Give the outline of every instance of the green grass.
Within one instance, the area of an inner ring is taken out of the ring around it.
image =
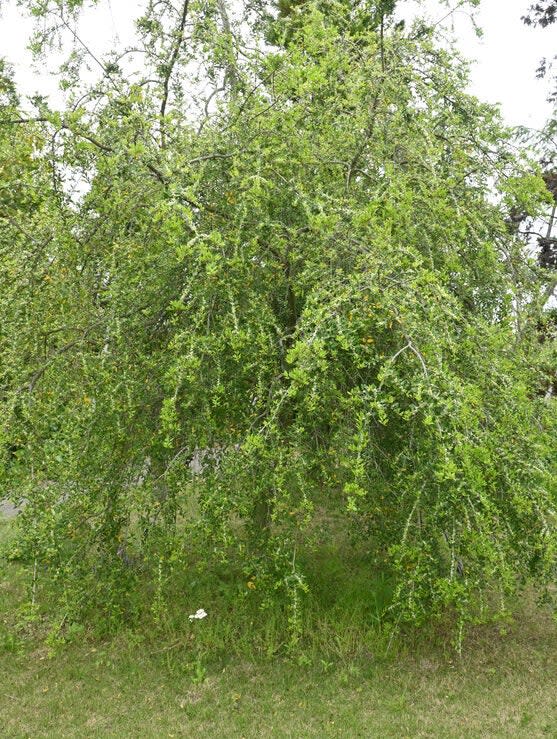
[[[335,658],[313,653],[299,664],[294,659],[250,660],[240,656],[200,657],[186,641],[160,642],[158,638],[127,633],[108,641],[95,640],[86,634],[53,653],[32,634],[39,627],[28,610],[13,610],[25,587],[19,566],[0,560],[0,736],[7,737],[418,737],[557,736],[557,630],[549,614],[525,602],[503,636],[496,627],[477,629],[469,638],[460,659],[440,637],[393,648],[387,659],[364,649],[351,658],[345,651]],[[0,523],[0,538],[9,534],[7,526]],[[201,630],[210,618],[195,625]]]

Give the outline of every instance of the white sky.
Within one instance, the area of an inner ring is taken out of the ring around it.
[[[476,60],[472,74],[471,90],[483,100],[500,104],[507,123],[541,127],[550,114],[550,105],[545,101],[549,89],[548,82],[535,79],[535,71],[543,55],[551,59],[557,51],[557,28],[535,29],[524,25],[521,20],[531,0],[482,0],[480,9],[475,14],[477,22],[484,32],[482,40],[476,37],[468,12],[459,10],[446,22],[448,31],[454,31],[458,46],[467,58]],[[0,18],[0,55],[5,56],[13,64],[19,89],[25,96],[38,92],[50,95],[53,102],[61,101],[56,79],[45,69],[45,65],[33,66],[26,47],[32,28],[32,22],[12,0],[0,1],[3,9]],[[142,4],[133,0],[100,0],[99,8],[85,14],[80,23],[80,34],[96,54],[100,55],[114,44],[116,37],[124,44],[132,38],[133,20]],[[425,0],[426,13],[437,22],[448,13],[438,0]],[[419,6],[418,0],[407,0],[401,3],[402,15],[410,19]],[[458,0],[452,0],[452,6],[456,5]]]
[[[475,34],[468,10],[456,11],[449,22],[449,30],[454,30],[458,46],[463,54],[476,62],[472,69],[471,89],[481,100],[500,104],[504,117],[509,124],[541,127],[551,113],[551,107],[547,102],[550,80],[536,80],[535,72],[542,57],[552,58],[557,52],[557,26],[541,29],[526,26],[521,20],[533,0],[481,0],[480,8],[473,13],[477,23],[483,31],[483,36],[480,40]],[[437,20],[446,15],[448,9],[444,9],[434,0],[427,0],[425,4],[430,18]],[[419,4],[411,0],[403,4],[406,17],[416,10]],[[456,0],[450,4],[457,5]]]

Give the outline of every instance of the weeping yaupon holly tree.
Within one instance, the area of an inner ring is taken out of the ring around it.
[[[30,113],[13,98],[3,106],[0,123],[1,206],[2,489],[26,500],[16,552],[29,564],[36,594],[57,592],[64,623],[99,611],[118,622],[141,592],[146,611],[163,602],[177,573],[197,561],[216,562],[252,583],[252,597],[282,601],[296,630],[306,588],[303,564],[341,529],[370,552],[370,575],[381,569],[394,585],[387,618],[418,623],[452,608],[465,620],[533,578],[542,590],[555,576],[555,409],[544,398],[542,374],[537,365],[537,318],[545,296],[542,275],[507,219],[516,209],[536,217],[548,203],[543,181],[516,150],[495,109],[466,94],[466,65],[422,22],[406,28],[392,17],[394,3],[312,1],[275,8],[258,3],[228,9],[223,2],[147,3],[132,49],[97,56],[80,35],[78,2],[30,4],[42,21],[38,52],[58,34],[68,34],[74,49],[61,73],[68,109],[54,112],[40,97]],[[101,73],[88,87],[78,80],[85,63]]]

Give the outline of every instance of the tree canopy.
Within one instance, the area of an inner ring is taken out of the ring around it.
[[[142,62],[130,73],[135,50],[118,50],[99,60],[80,40],[76,19],[80,1],[27,3],[42,20],[36,51],[68,32],[75,44],[60,76],[68,94],[68,109],[57,112],[38,99],[32,112],[23,110],[4,71],[0,120],[1,297],[4,320],[0,333],[2,486],[26,501],[16,552],[40,570],[44,588],[55,592],[66,622],[102,614],[112,624],[134,616],[130,594],[142,591],[146,610],[159,606],[175,571],[192,566],[192,560],[217,561],[259,584],[252,597],[282,603],[294,639],[307,586],[303,561],[340,529],[369,552],[370,571],[385,571],[393,584],[388,618],[418,623],[453,609],[462,625],[488,611],[495,591],[504,610],[505,596],[532,579],[542,592],[555,578],[555,409],[544,397],[547,369],[539,356],[538,318],[553,285],[511,223],[517,211],[534,218],[547,210],[550,197],[537,167],[517,150],[496,109],[466,93],[467,64],[437,41],[435,31],[419,21],[404,29],[391,14],[395,3],[315,1],[272,5],[248,2],[235,14],[222,1],[150,3],[136,25]],[[85,61],[100,68],[99,80],[85,87],[78,72]]]

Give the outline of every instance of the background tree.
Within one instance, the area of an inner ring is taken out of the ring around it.
[[[536,3],[531,5],[528,12],[528,15],[524,17],[524,21],[529,25],[533,24],[542,26],[544,28],[556,22],[557,20],[557,4],[552,0],[545,0],[545,2]]]
[[[538,234],[539,255],[538,260],[542,269],[547,270],[547,280],[548,286],[544,292],[547,308],[540,322],[540,335],[544,353],[547,357],[545,362],[547,375],[546,392],[549,398],[555,393],[556,383],[556,369],[557,363],[555,345],[555,313],[552,302],[557,282],[554,271],[557,267],[557,240],[555,233],[557,198],[557,171],[556,167],[557,141],[557,117],[552,115],[540,133],[524,132],[523,138],[533,143],[537,150],[541,165],[544,171],[543,176],[548,190],[551,195],[551,202],[545,223],[541,223],[542,233]],[[528,25],[540,26],[546,28],[553,25],[557,20],[557,4],[551,0],[531,5],[527,16],[523,17],[523,21]],[[539,77],[545,77],[552,66],[544,59],[541,63],[537,73]],[[555,103],[557,99],[557,88],[549,95],[549,101]]]
[[[531,5],[527,15],[522,18],[525,24],[532,26],[539,26],[543,28],[547,28],[557,22],[557,3],[553,0],[544,0],[543,2],[536,3]],[[552,62],[548,62],[548,59],[543,58],[537,71],[537,77],[543,78],[551,70]],[[555,82],[556,86],[550,95],[549,100],[553,102],[557,102],[557,76]],[[554,61],[557,57],[554,57]]]

